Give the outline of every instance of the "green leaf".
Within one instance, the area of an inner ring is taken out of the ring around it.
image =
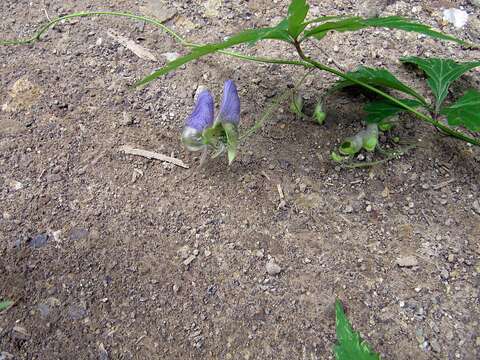
[[[282,34],[279,28],[262,28],[258,29],[248,30],[232,36],[225,41],[220,43],[214,43],[196,47],[188,54],[168,63],[162,68],[155,71],[149,75],[135,83],[136,87],[144,85],[154,80],[159,77],[172,71],[189,62],[209,54],[243,43],[250,43],[265,39],[285,40],[282,35],[286,35],[289,40],[288,33]]]
[[[442,109],[441,114],[446,115],[450,126],[463,126],[468,129],[476,132],[480,131],[480,92],[472,89],[466,92],[457,102],[450,106]]]
[[[236,126],[232,124],[228,123],[222,123],[225,133],[227,141],[227,152],[229,165],[233,162],[236,157],[238,145],[238,131]]]
[[[312,36],[320,40],[330,31],[334,30],[340,32],[350,31],[354,31],[359,30],[365,27],[361,22],[362,19],[358,17],[353,17],[349,18],[343,19],[336,21],[326,22],[310,30],[305,32],[305,37],[310,37]]]
[[[312,19],[304,23],[305,27],[306,26],[317,23],[325,22],[331,20],[336,20],[345,18],[345,16],[341,16],[334,15],[336,16],[323,16]]]
[[[212,126],[208,128],[205,129],[202,134],[202,142],[206,145],[211,145],[212,147],[216,147],[224,133],[223,126],[222,128],[221,123],[217,122]]]
[[[460,63],[458,63],[451,59],[429,58],[430,59],[415,57],[404,57],[400,59],[403,63],[408,63],[416,65],[425,72],[428,78],[427,81],[436,99],[436,110],[438,111],[441,105],[447,96],[448,94],[448,90],[451,84],[465,73],[474,68],[480,66],[480,61]]]
[[[391,101],[386,99],[375,101],[368,103],[364,106],[364,110],[367,114],[365,121],[368,123],[380,123],[384,120],[389,118],[401,112],[406,111],[405,108],[399,106]],[[419,107],[423,104],[417,100],[405,99],[398,99],[403,103],[413,108]]]
[[[289,42],[293,41],[288,31],[289,27],[288,19],[284,19],[275,26],[270,28],[265,28],[253,30],[258,33],[258,37],[252,41],[249,42],[250,45],[254,45],[257,42],[261,40],[271,39],[275,40],[279,40]]]
[[[335,304],[336,318],[336,327],[337,343],[334,348],[335,356],[337,360],[380,360],[379,354],[375,353],[366,342],[362,340],[359,333],[354,331],[345,314],[341,302],[337,299]]]
[[[335,162],[339,163],[343,162],[348,159],[350,158],[340,155],[333,151],[331,153],[331,159]]]
[[[305,28],[306,24],[303,23],[308,13],[309,7],[305,0],[292,0],[292,1],[288,9],[288,31],[291,36],[295,39],[300,35]]]
[[[384,17],[365,19],[358,17],[353,17],[333,22],[328,22],[313,28],[306,32],[305,33],[305,37],[313,36],[318,39],[322,39],[329,31],[333,30],[341,32],[350,31],[355,31],[370,27],[382,27],[392,29],[396,29],[423,34],[435,38],[455,42],[462,45],[471,45],[466,42],[450,35],[444,34],[431,28],[429,26],[412,21],[408,19],[397,16],[392,16],[388,17]]]
[[[10,300],[3,300],[5,301],[0,301],[0,312],[9,309],[14,303],[14,302]]]
[[[413,89],[403,83],[387,70],[385,69],[377,69],[362,66],[358,70],[347,73],[349,76],[368,84],[376,86],[394,89],[412,96],[418,99],[424,104],[426,104],[425,99]],[[348,80],[339,80],[330,91],[335,91],[352,86],[358,86],[355,83]]]
[[[453,36],[449,35],[433,29],[426,25],[412,21],[412,20],[397,16],[391,16],[385,17],[372,18],[364,20],[363,23],[367,26],[378,27],[382,27],[391,29],[395,29],[423,34],[433,38],[449,41],[455,42],[461,45],[468,45],[466,42]]]

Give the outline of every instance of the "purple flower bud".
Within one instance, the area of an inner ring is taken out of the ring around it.
[[[198,96],[195,107],[191,115],[187,118],[186,123],[186,127],[189,127],[201,132],[206,128],[213,124],[214,114],[214,102],[213,98],[211,94],[208,90],[203,90]]]
[[[213,124],[214,114],[214,103],[212,95],[208,90],[204,90],[198,95],[194,109],[191,115],[187,118],[185,127],[182,133],[182,141],[187,148],[192,151],[196,151],[202,149],[204,146],[201,139],[203,130],[209,127]]]
[[[227,123],[231,123],[236,126],[238,126],[240,119],[240,101],[235,83],[231,80],[227,80],[225,83],[223,97],[219,115],[218,116],[218,121]]]

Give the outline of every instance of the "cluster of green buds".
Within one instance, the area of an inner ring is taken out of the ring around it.
[[[377,123],[372,123],[367,125],[367,127],[359,132],[355,135],[351,137],[346,138],[341,144],[339,148],[340,156],[334,152],[332,153],[332,157],[334,161],[340,162],[344,160],[343,156],[344,157],[349,157],[353,156],[359,152],[363,149],[370,152],[374,151],[378,144],[379,131],[379,127]]]
[[[352,137],[346,138],[340,146],[339,151],[342,155],[349,156],[354,155],[359,152],[362,148],[369,152],[373,151],[376,147],[378,143],[378,139],[379,133],[378,125],[374,123],[375,124],[368,124],[366,129],[362,130]]]
[[[295,114],[298,118],[302,118],[304,116],[303,109],[304,105],[304,101],[303,96],[299,93],[294,95],[290,104],[290,111]],[[319,100],[316,104],[313,115],[314,120],[320,125],[324,124],[326,117],[326,113],[324,110],[323,101]]]

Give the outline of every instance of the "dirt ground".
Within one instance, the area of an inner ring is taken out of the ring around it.
[[[359,130],[363,97],[347,94],[332,95],[327,102],[328,118],[324,127],[307,120],[298,120],[283,105],[261,131],[242,143],[239,158],[228,168],[224,158],[210,161],[206,169],[187,178],[191,170],[118,152],[123,144],[171,155],[195,167],[199,155],[186,152],[179,141],[180,130],[193,104],[193,95],[198,85],[206,85],[220,98],[224,79],[235,79],[242,97],[242,128],[249,128],[274,98],[303,74],[304,69],[242,62],[225,56],[210,56],[166,76],[142,90],[130,91],[127,86],[165,63],[168,52],[185,52],[173,39],[150,26],[120,18],[87,18],[58,25],[42,42],[28,47],[0,47],[0,299],[13,299],[16,305],[0,314],[0,359],[333,359],[331,349],[335,339],[333,305],[336,296],[342,300],[353,324],[385,359],[480,359],[480,245],[480,150],[445,137],[405,115],[395,134],[404,139],[418,139],[418,147],[406,156],[369,169],[340,169],[329,160],[329,154],[343,138]],[[82,10],[117,10],[156,15],[188,39],[198,42],[215,41],[244,28],[274,24],[286,12],[287,0],[145,2],[141,1],[6,0],[0,1],[0,38],[30,35],[47,18]],[[342,69],[352,70],[359,64],[387,67],[400,78],[428,94],[423,77],[402,67],[397,60],[401,55],[454,56],[460,60],[479,59],[480,52],[398,31],[375,30],[329,36],[319,46],[307,46],[307,52],[326,62],[332,57]],[[467,1],[395,1],[373,7],[380,15],[398,14],[417,19],[469,40],[479,42],[479,10]],[[313,15],[365,13],[365,1],[311,1]],[[442,23],[441,8],[463,6],[471,15],[468,25],[460,31]],[[112,29],[152,51],[158,61],[142,60],[107,34]],[[318,72],[308,79],[303,91],[310,104],[335,78]],[[246,50],[249,54],[294,57],[285,46],[267,42]],[[458,82],[453,93],[467,86],[479,87],[480,71],[473,71]],[[267,273],[268,262],[277,263],[281,273]],[[398,262],[410,258],[413,266],[401,267]],[[280,199],[278,185],[286,198]]]

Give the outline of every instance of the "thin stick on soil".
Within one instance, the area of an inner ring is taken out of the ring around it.
[[[127,154],[139,156],[144,157],[149,159],[153,159],[165,162],[171,163],[177,166],[187,169],[190,167],[182,161],[183,160],[178,159],[158,153],[150,151],[139,149],[134,148],[128,145],[124,145],[119,148],[119,151],[124,152]]]

